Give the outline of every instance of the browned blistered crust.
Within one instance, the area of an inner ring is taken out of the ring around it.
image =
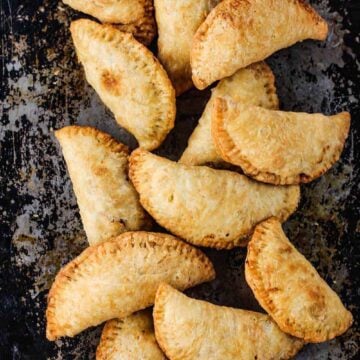
[[[144,232],[127,232],[111,240],[87,248],[76,258],[61,269],[57,275],[48,295],[48,304],[46,312],[47,323],[46,335],[49,340],[54,340],[63,336],[73,336],[88,327],[97,325],[112,318],[128,316],[135,311],[143,309],[152,305],[154,300],[157,287],[155,280],[151,280],[151,274],[155,274],[159,283],[169,278],[173,285],[182,290],[205,281],[211,281],[215,276],[213,265],[207,257],[199,250],[167,234]],[[93,305],[97,297],[85,297],[76,293],[76,289],[83,290],[83,287],[92,288],[103,298],[101,304]],[[120,272],[119,277],[120,284],[114,284],[110,289],[107,283],[111,272]],[[101,283],[92,284],[93,274],[105,277]],[[134,293],[139,290],[140,285],[142,293],[138,293],[138,304],[134,304]],[[129,310],[121,305],[118,300],[125,300],[129,306]],[[147,254],[139,260],[138,254],[141,250]],[[140,275],[145,279],[140,284],[135,281]],[[115,287],[117,287],[115,299],[111,297]],[[84,307],[92,310],[88,313],[84,313]],[[171,268],[169,264],[174,265],[174,260],[179,264]],[[157,276],[160,268],[162,277]],[[79,308],[82,303],[87,305]],[[74,310],[74,300],[77,308]],[[121,268],[126,264],[126,269]],[[123,292],[120,296],[119,290]],[[146,265],[145,269],[141,268]]]
[[[123,144],[118,142],[109,135],[91,127],[72,125],[55,131],[55,135],[60,143],[77,200],[83,225],[86,232],[89,243],[93,244],[103,241],[127,231],[144,230],[151,229],[152,221],[140,204],[138,195],[128,178],[128,161],[129,149]]]
[[[215,98],[220,97],[232,98],[232,101],[259,106],[271,109],[278,109],[279,105],[279,101],[276,92],[275,81],[275,77],[270,68],[265,62],[259,62],[239,70],[231,76],[220,81],[217,86],[213,89],[211,97],[207,104],[196,128],[195,128],[188,141],[188,145],[178,162],[189,165],[211,165],[217,168],[225,168],[229,169],[230,165],[223,160],[215,147],[211,134],[211,126],[214,102]],[[232,170],[242,172],[238,167],[232,165]]]
[[[279,49],[293,45],[295,42],[310,39],[324,40],[328,32],[328,25],[310,6],[299,0],[224,0],[212,10],[206,19],[198,29],[194,37],[191,53],[192,78],[195,85],[198,89],[204,89],[215,81],[231,75],[237,70],[255,62],[263,60]]]
[[[215,305],[204,301],[189,298],[167,284],[161,283],[156,294],[153,314],[156,338],[160,346],[171,360],[188,360],[197,359],[201,360],[216,359],[228,360],[237,359],[274,359],[283,360],[292,358],[303,346],[303,341],[283,333],[268,315],[256,312]]]
[[[214,143],[218,152],[225,161],[238,166],[249,176],[259,181],[277,185],[285,185],[307,183],[317,178],[326,172],[339,159],[349,132],[350,124],[350,113],[344,112],[327,118],[319,114],[303,114],[267,111],[256,107],[246,107],[226,100],[222,98],[216,98],[214,104],[212,122],[212,134]],[[250,145],[247,141],[246,133],[249,129],[245,125],[237,128],[238,134],[234,134],[227,130],[227,124],[237,124],[242,114],[240,108],[250,112],[254,116],[263,117],[262,127],[270,126],[272,121],[280,123],[287,127],[288,119],[277,118],[277,114],[287,114],[294,119],[298,118],[298,124],[303,123],[301,116],[314,117],[307,120],[302,126],[298,126],[294,120],[293,132],[288,128],[286,139],[280,131],[272,134],[271,138],[278,136],[277,143],[282,148],[274,154],[273,150],[267,146],[269,135],[262,135],[260,131],[252,139],[257,139],[256,150],[260,156],[267,158],[266,167],[259,169],[243,152],[248,150]],[[318,120],[322,120],[322,128],[319,127],[318,136],[315,136],[318,129],[314,127],[312,134],[308,134],[306,141],[299,144],[299,131],[306,131],[306,125],[312,126]],[[321,158],[315,157],[315,150],[321,152]],[[238,137],[243,143],[235,143],[234,136]],[[298,155],[295,160],[293,153],[298,149]],[[280,165],[275,167],[276,159],[280,160]],[[233,109],[236,114],[228,115]],[[294,137],[289,140],[290,134]],[[326,125],[323,124],[326,119]]]
[[[136,137],[140,146],[150,150],[157,148],[163,141],[174,125],[176,109],[175,98],[175,92],[165,70],[152,53],[143,45],[136,40],[131,34],[120,31],[113,26],[106,24],[102,25],[87,19],[72,21],[70,29],[78,58],[84,67],[86,79],[98,94],[103,102],[113,113],[118,123]]]
[[[248,238],[251,234],[255,225],[269,216],[278,216],[283,222],[296,210],[300,196],[300,190],[298,186],[280,187],[257,183],[242,175],[229,171],[184,165],[172,162],[141,149],[137,149],[130,155],[129,177],[140,195],[140,201],[143,206],[158,223],[174,234],[197,246],[206,246],[221,249],[230,249],[236,246],[246,246]],[[182,176],[182,180],[177,179]]]
[[[270,218],[257,226],[249,243],[245,267],[245,274],[246,280],[260,304],[269,314],[283,331],[302,339],[307,342],[321,342],[329,340],[344,333],[351,325],[353,321],[351,313],[347,311],[336,293],[330,288],[304,256],[299,253],[286,237],[277,218]]]

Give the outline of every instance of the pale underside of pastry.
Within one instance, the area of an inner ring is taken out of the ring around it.
[[[351,326],[353,320],[350,312],[346,310],[339,297],[320,276],[311,264],[290,242],[282,230],[280,222],[276,218],[271,218],[257,226],[248,247],[248,251],[245,268],[246,279],[260,304],[269,314],[283,331],[309,342],[323,342],[342,334]]]
[[[98,94],[103,102],[114,114],[117,122],[135,136],[140,146],[149,149],[155,149],[160,145],[174,125],[175,111],[175,92],[165,70],[149,50],[133,38],[131,34],[124,33],[109,25],[102,25],[86,19],[81,19],[71,23],[71,32],[78,58],[84,67],[86,79]]]
[[[154,3],[159,36],[158,39],[158,56],[160,61],[168,73],[178,95],[192,87],[190,59],[190,53],[193,36],[212,8],[218,4],[221,0],[184,0],[180,1],[168,0],[155,0]]]
[[[131,33],[136,39],[145,45],[149,45],[153,39],[156,33],[156,24],[154,16],[153,0],[124,0],[120,1],[110,0],[63,0],[64,3],[81,12],[91,15],[104,23],[110,23],[123,32]]]
[[[216,170],[203,166],[189,166],[177,163],[155,155],[141,149],[137,149],[131,154],[129,176],[140,196],[140,202],[158,223],[173,233],[195,245],[219,248],[229,248],[246,245],[248,238],[256,224],[271,216],[277,216],[284,222],[291,213],[295,212],[300,196],[299,186],[274,186],[256,182],[234,172],[223,170]]]
[[[232,360],[238,359],[243,360],[288,359],[295,355],[303,346],[303,342],[282,332],[276,324],[268,315],[250,311],[214,305],[204,301],[192,299],[188,297],[166,284],[161,284],[156,294],[155,303],[153,314],[156,338],[162,349],[171,360],[211,359]]]
[[[297,42],[307,39],[323,40],[327,37],[328,28],[327,24],[315,11],[311,6],[299,0],[224,0],[212,10],[206,19],[198,29],[193,40],[191,54],[192,80],[197,88],[204,89],[215,81],[234,74],[236,70],[247,66],[252,63],[263,60],[278,50],[292,45]]]
[[[218,97],[225,97],[230,98],[234,101],[249,104],[271,109],[277,109],[279,103],[276,91],[275,82],[275,78],[269,66],[265,62],[260,62],[249,66],[238,71],[233,75],[220,81],[217,86],[213,89],[211,97],[207,104],[198,124],[189,139],[188,144],[179,162],[190,165],[198,165],[211,164],[218,167],[226,164],[217,152],[212,140],[211,129],[211,121],[214,99]]]
[[[127,24],[141,19],[145,14],[145,4],[148,0],[63,0],[63,2],[74,9],[92,16],[103,22],[118,24],[117,23]]]
[[[314,114],[276,111],[234,102],[221,98],[215,99],[212,120],[212,135],[217,151],[225,161],[238,166],[249,176],[259,181],[274,184],[296,184],[310,182],[324,173],[339,159],[350,128],[350,113],[344,112],[331,116],[327,116],[320,114]]]
[[[77,126],[67,126],[55,132],[56,137],[60,143],[77,200],[83,225],[90,244],[96,244],[127,231],[151,228],[151,221],[139,202],[139,196],[128,178],[128,158],[129,152],[127,147],[110,136],[94,128]]]
[[[156,341],[153,324],[152,311],[148,309],[136,313],[122,319],[114,319],[107,322],[102,332],[101,339],[96,354],[97,360],[157,360],[165,360],[166,358],[164,354],[161,350]]]
[[[49,340],[54,340],[63,336],[73,336],[87,328],[115,318],[123,318],[137,311],[147,308],[153,304],[157,288],[160,283],[165,281],[182,290],[213,279],[215,274],[212,264],[202,252],[170,235],[157,233],[139,232],[128,232],[108,241],[87,248],[76,258],[60,270],[50,290],[48,297],[48,305],[46,313],[47,321],[46,335]]]

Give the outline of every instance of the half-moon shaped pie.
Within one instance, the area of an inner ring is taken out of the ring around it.
[[[256,312],[215,305],[207,302],[190,298],[166,284],[161,284],[156,294],[155,303],[153,314],[156,338],[160,346],[171,360],[190,360],[194,359],[203,360],[215,359],[228,360],[239,359],[243,360],[266,359],[290,359],[302,348],[303,342],[282,332],[273,320],[267,315]]]
[[[117,122],[135,136],[141,147],[148,149],[155,149],[160,145],[174,125],[175,111],[175,92],[165,70],[149,50],[133,38],[130,34],[122,32],[109,25],[102,25],[86,19],[82,19],[72,22],[70,29],[79,60],[84,67],[86,79],[98,94],[103,102],[114,114]]]
[[[328,28],[327,24],[315,11],[312,7],[303,1],[299,0],[224,0],[212,10],[206,19],[198,29],[193,40],[191,54],[192,80],[197,88],[204,89],[215,81],[234,74],[238,69],[243,68],[251,64],[265,59],[273,53],[283,48],[288,47],[297,42],[307,39],[323,40],[327,37]]]
[[[343,333],[351,326],[353,319],[351,313],[347,311],[338,296],[320,276],[311,264],[290,242],[282,230],[280,222],[276,218],[271,218],[256,227],[255,231],[249,244],[245,268],[246,280],[260,304],[269,314],[282,330],[307,342],[321,342],[329,340]]]
[[[90,244],[96,244],[127,231],[142,230],[151,228],[151,221],[140,204],[138,195],[128,178],[128,159],[129,151],[127,147],[110,136],[94,128],[77,126],[68,126],[54,132],[56,137],[60,143],[77,200],[83,225]]]
[[[128,232],[108,241],[87,248],[76,258],[60,270],[50,290],[48,297],[48,304],[46,313],[47,321],[46,335],[49,340],[54,340],[63,336],[73,336],[89,327],[98,325],[103,322],[115,318],[122,318],[130,315],[135,312],[151,306],[154,302],[156,291],[160,283],[165,281],[182,290],[213,279],[215,274],[212,264],[202,252],[170,235],[157,233],[139,232]]]
[[[179,161],[179,162],[190,165],[201,165],[210,164],[223,168],[224,162],[218,153],[213,142],[211,132],[211,121],[214,99],[220,97],[231,98],[233,101],[260,106],[271,109],[277,109],[279,103],[276,91],[275,82],[275,78],[269,66],[264,62],[260,62],[249,66],[238,71],[233,75],[220,81],[217,86],[213,89],[211,97],[207,104],[198,124],[189,139],[188,145]]]
[[[237,173],[224,170],[215,170],[205,166],[189,166],[177,163],[155,155],[141,149],[137,149],[131,154],[129,176],[140,196],[140,201],[143,206],[157,222],[171,232],[195,245],[219,248],[232,248],[236,246],[244,246],[255,225],[271,216],[277,216],[284,222],[296,209],[300,195],[299,186],[275,186],[259,183]]]
[[[327,116],[320,114],[315,114],[275,111],[218,98],[215,100],[212,121],[212,135],[214,143],[218,152],[225,161],[238,166],[249,176],[259,181],[274,184],[297,184],[314,180],[328,170],[339,158],[349,131],[350,123],[350,113],[344,112],[331,116]]]
[[[179,95],[192,87],[190,59],[190,53],[193,36],[210,11],[220,0],[183,0],[179,1],[169,0],[155,0],[154,4],[156,12],[156,18],[158,29],[158,56],[160,61],[166,70],[175,88],[177,95]]]
[[[164,354],[161,350],[156,341],[153,324],[152,312],[151,309],[145,309],[122,319],[114,319],[107,322],[102,332],[101,339],[96,354],[96,360],[167,360]]]

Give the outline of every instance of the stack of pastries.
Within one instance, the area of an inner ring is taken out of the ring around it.
[[[300,197],[299,184],[309,182],[324,174],[339,158],[349,131],[350,115],[346,112],[330,116],[280,111],[274,75],[263,60],[276,51],[306,39],[325,40],[328,30],[326,22],[308,5],[299,0],[153,0],[64,0],[66,4],[99,20],[82,19],[72,22],[70,29],[77,56],[83,66],[87,80],[114,115],[116,121],[137,139],[139,147],[131,153],[127,146],[95,128],[71,125],[54,132],[62,149],[79,207],[82,221],[90,246],[58,272],[48,296],[46,336],[50,340],[76,335],[87,328],[106,322],[97,351],[97,359],[290,359],[308,342],[323,342],[342,334],[351,326],[353,318],[336,294],[292,244],[282,230],[282,224],[296,210]],[[214,266],[197,246],[224,249],[248,246],[245,267],[246,280],[259,303],[267,314],[220,306],[187,297],[180,291],[215,278]],[[174,125],[176,110],[176,97],[194,86],[201,90],[218,81],[180,160],[175,162],[150,153],[160,146]],[[151,43],[157,28],[158,58],[145,46]],[[150,232],[155,222],[170,233]]]

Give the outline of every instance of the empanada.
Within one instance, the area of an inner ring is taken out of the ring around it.
[[[130,33],[139,41],[145,45],[149,45],[155,36],[156,30],[156,26],[154,14],[153,0],[123,0],[119,1],[111,0],[63,0],[64,3],[77,10],[90,15],[105,23],[111,23],[121,31]]]
[[[95,244],[125,232],[133,230],[150,229],[151,225],[150,219],[140,204],[138,195],[128,179],[128,158],[129,152],[127,147],[110,136],[94,128],[77,126],[67,126],[55,132],[55,135],[60,142],[80,211],[82,222],[90,244]]]
[[[156,18],[158,29],[158,56],[160,61],[168,73],[178,95],[192,87],[190,60],[190,51],[193,37],[200,24],[203,22],[210,11],[221,0],[184,0],[180,1],[168,0],[155,0],[154,3],[156,14]]]
[[[140,196],[140,202],[156,221],[171,232],[196,245],[218,248],[229,248],[246,245],[247,239],[256,224],[271,216],[277,216],[285,221],[291,213],[295,211],[300,195],[299,186],[281,187],[258,183],[234,172],[223,170],[216,170],[203,166],[189,166],[177,163],[155,155],[141,149],[137,149],[131,154],[129,175]]]
[[[212,264],[202,252],[170,235],[157,233],[139,232],[128,232],[108,241],[87,248],[76,258],[59,271],[48,295],[48,305],[46,313],[47,321],[46,335],[49,340],[54,340],[63,336],[74,336],[86,328],[97,325],[107,320],[125,317],[135,312],[150,306],[153,304],[158,285],[164,281],[181,290],[213,279],[215,274]]]
[[[215,81],[231,75],[237,70],[255,62],[263,60],[278,50],[292,45],[297,42],[307,39],[323,40],[327,37],[328,28],[327,24],[315,11],[311,6],[300,0],[224,0],[212,10],[206,19],[198,29],[193,40],[191,54],[192,80],[197,88],[204,89]]]
[[[145,4],[147,0],[63,0],[64,3],[76,10],[90,15],[98,19],[103,22],[118,24],[117,23],[127,24],[141,19],[145,14]]]
[[[212,359],[231,360],[237,359],[242,360],[288,359],[295,355],[303,346],[303,342],[282,332],[268,315],[250,311],[215,305],[204,301],[192,299],[188,297],[166,284],[161,284],[156,294],[155,303],[153,314],[156,338],[159,344],[168,357],[172,360]]]
[[[249,66],[236,72],[233,76],[221,80],[213,90],[211,97],[199,121],[198,125],[193,132],[188,141],[188,145],[179,161],[184,164],[193,165],[213,164],[217,166],[222,164],[223,160],[217,152],[212,140],[211,131],[211,118],[214,99],[218,97],[229,97],[235,101],[238,102],[251,104],[271,109],[277,109],[279,103],[276,91],[274,74],[266,63],[260,62]]]
[[[322,342],[333,338],[345,332],[351,325],[353,320],[350,312],[346,310],[338,296],[327,284],[303,255],[299,253],[286,237],[278,220],[273,217],[257,226],[249,244],[245,268],[246,279],[260,304],[269,314],[283,331],[309,342]]]
[[[165,356],[157,344],[154,332],[152,312],[149,308],[131,315],[123,319],[114,319],[107,322],[103,330],[98,348],[96,354],[96,360],[166,360]]]
[[[87,80],[93,87],[107,107],[113,112],[118,123],[135,136],[140,146],[149,149],[154,149],[160,145],[174,125],[175,111],[175,92],[165,71],[150,51],[137,41],[129,34],[120,31],[109,25],[101,25],[89,20],[82,19],[72,22],[71,31],[77,54],[80,61],[84,67]]]
[[[350,127],[350,114],[345,112],[332,116],[327,116],[320,114],[311,114],[268,110],[263,108],[237,103],[221,98],[215,99],[212,120],[212,137],[217,150],[223,159],[232,164],[239,166],[249,176],[259,181],[274,184],[296,184],[310,182],[324,173],[339,159]]]

